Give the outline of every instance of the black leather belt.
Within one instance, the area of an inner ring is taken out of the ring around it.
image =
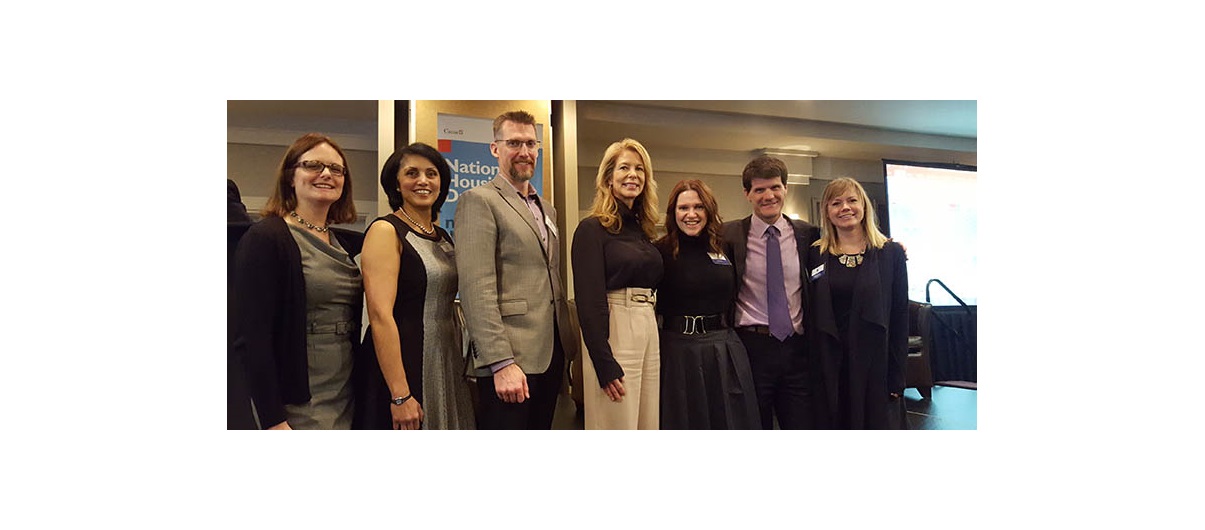
[[[769,326],[755,325],[753,326],[744,326],[736,327],[737,331],[743,331],[765,335],[770,336]]]
[[[702,334],[707,332],[728,328],[726,320],[722,314],[714,315],[676,316],[667,316],[663,318],[662,330],[665,330],[689,335],[694,334]]]

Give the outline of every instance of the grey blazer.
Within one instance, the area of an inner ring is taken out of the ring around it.
[[[541,244],[539,230],[527,206],[508,182],[499,176],[460,195],[455,215],[456,255],[461,303],[469,335],[474,345],[471,358],[473,376],[491,376],[490,365],[513,357],[525,374],[544,373],[552,362],[554,330],[558,328],[567,358],[572,358],[579,339],[573,338],[563,283],[559,275],[560,260],[555,210],[549,201],[541,200],[549,227],[547,249]]]

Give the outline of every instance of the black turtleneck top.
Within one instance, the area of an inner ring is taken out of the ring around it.
[[[737,288],[735,269],[725,255],[725,264],[716,263],[709,254],[707,235],[705,231],[696,237],[679,234],[679,256],[674,259],[668,239],[661,240],[657,245],[663,259],[665,273],[657,292],[657,313],[668,316],[705,315],[728,314],[733,304]]]
[[[601,387],[625,374],[615,360],[609,342],[609,310],[606,297],[607,291],[631,287],[656,288],[662,277],[663,268],[661,255],[641,230],[637,216],[625,205],[619,202],[619,215],[622,220],[622,228],[618,234],[612,234],[603,227],[597,217],[588,217],[580,222],[574,234],[571,252],[575,302],[583,338]]]

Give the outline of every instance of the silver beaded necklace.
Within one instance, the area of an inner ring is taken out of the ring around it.
[[[316,231],[322,233],[328,232],[328,227],[319,227],[307,221],[296,213],[296,211],[290,212],[290,216],[294,217],[298,222],[302,224],[308,228]]]

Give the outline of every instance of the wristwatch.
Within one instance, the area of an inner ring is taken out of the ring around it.
[[[412,398],[412,394],[409,394],[404,397],[393,398],[389,401],[394,405],[402,405],[407,401]]]

